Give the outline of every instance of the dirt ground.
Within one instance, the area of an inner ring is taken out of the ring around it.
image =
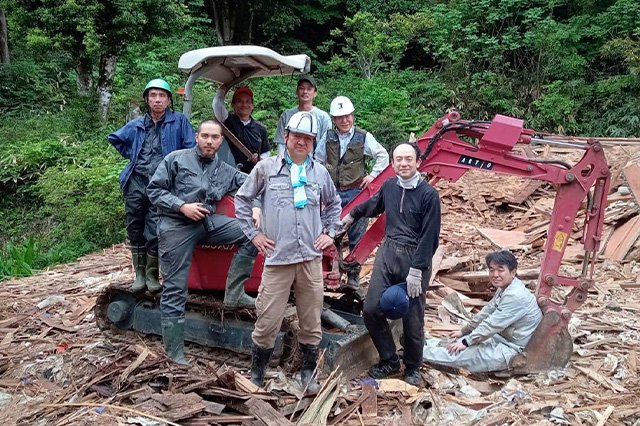
[[[248,356],[188,344],[186,353],[192,364],[187,368],[166,362],[159,337],[101,331],[96,325],[93,310],[98,294],[108,285],[132,281],[130,257],[123,244],[29,277],[0,283],[0,423],[8,425],[137,425],[170,424],[299,424],[396,425],[417,424],[540,425],[555,424],[590,425],[640,425],[640,381],[638,375],[638,350],[640,342],[640,241],[633,242],[620,260],[601,251],[595,272],[596,283],[587,300],[571,318],[570,329],[575,348],[568,367],[543,373],[507,378],[445,373],[423,365],[422,374],[426,387],[419,389],[404,385],[400,376],[376,383],[364,375],[348,381],[335,374],[322,376],[323,391],[315,398],[302,398],[294,379],[277,368],[269,369],[269,393],[255,393],[247,379]],[[525,237],[510,246],[519,259],[520,269],[533,278],[523,280],[535,289],[554,193],[550,185],[537,185],[520,203],[513,200],[526,189],[527,181],[473,172],[458,182],[439,184],[443,213],[439,269],[429,293],[425,329],[430,336],[441,337],[463,325],[443,301],[455,292],[465,309],[476,311],[491,297],[491,290],[477,275],[484,270],[483,255],[499,247],[501,238]],[[614,178],[606,215],[604,235],[610,238],[625,224],[634,223],[640,211],[622,170],[624,166],[638,163],[640,147],[619,147],[606,149]],[[580,217],[562,267],[564,274],[580,275]],[[617,235],[628,236],[636,230],[629,226]],[[370,265],[364,265],[363,280],[370,274]],[[496,234],[496,230],[508,231],[508,235]],[[566,151],[551,152],[566,157]]]

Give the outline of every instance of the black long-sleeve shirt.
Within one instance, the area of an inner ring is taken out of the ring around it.
[[[419,269],[423,269],[431,265],[432,258],[438,246],[441,221],[441,211],[438,193],[433,187],[423,180],[419,182],[415,189],[406,189],[399,186],[396,176],[385,181],[380,190],[370,199],[354,208],[350,213],[355,221],[362,217],[375,217],[386,211],[385,236],[398,243],[417,246],[415,254],[412,260],[411,267]]]

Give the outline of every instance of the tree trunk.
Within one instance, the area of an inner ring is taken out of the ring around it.
[[[112,95],[112,88],[113,80],[116,68],[117,55],[109,53],[102,53],[100,60],[99,77],[97,90],[98,96],[100,118],[104,121],[106,120]]]
[[[92,65],[91,60],[86,57],[82,56],[78,59],[76,70],[76,80],[78,96],[87,97],[91,95],[91,90],[93,85],[92,76]]]
[[[252,35],[253,15],[248,0],[241,1],[227,0],[205,0],[205,10],[215,26],[219,45],[232,45],[247,44],[251,43]]]
[[[10,62],[8,44],[8,34],[6,18],[4,10],[0,8],[0,64],[9,64]]]

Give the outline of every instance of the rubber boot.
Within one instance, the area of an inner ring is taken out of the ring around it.
[[[182,315],[181,317],[175,317],[165,318],[161,320],[163,342],[166,354],[168,358],[177,363],[183,365],[188,365],[184,355],[184,333],[185,319]]]
[[[257,386],[262,387],[264,386],[264,380],[265,370],[273,352],[274,348],[267,349],[261,348],[254,344],[253,343],[252,350],[251,379],[252,383]]]
[[[146,269],[145,280],[146,284],[146,288],[152,293],[156,293],[162,290],[161,285],[159,281],[159,261],[157,255],[152,255],[147,253]]]
[[[314,345],[300,344],[300,346],[302,353],[301,380],[303,389],[306,387],[305,395],[314,395],[318,393],[320,389],[320,386],[318,382],[313,376],[314,371],[316,367],[318,352],[318,346]]]
[[[134,292],[140,292],[145,290],[146,288],[145,276],[146,272],[146,265],[147,259],[146,248],[137,246],[132,246],[131,249],[132,260],[134,268],[135,274],[135,279],[130,289]]]
[[[357,271],[352,271],[347,274],[347,288],[351,290],[356,291],[360,288],[359,277],[360,273],[360,269],[359,267]]]
[[[255,261],[255,257],[247,256],[236,253],[233,257],[228,272],[224,301],[224,307],[228,309],[251,308],[255,308],[255,299],[247,295],[244,290],[244,284],[251,275]]]

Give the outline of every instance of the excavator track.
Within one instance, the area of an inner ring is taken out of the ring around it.
[[[328,371],[340,368],[346,377],[354,377],[377,361],[377,354],[359,313],[362,303],[351,295],[344,295],[340,297],[325,297],[325,308],[322,314],[323,336],[320,346],[325,349],[323,360],[323,370]],[[232,311],[224,309],[221,292],[196,293],[189,292],[185,317],[185,340],[204,346],[249,355],[251,351],[251,336],[256,318],[254,309],[244,309]],[[122,330],[134,330],[143,334],[162,335],[159,305],[160,295],[153,295],[147,292],[134,294],[130,290],[130,282],[110,285],[98,297],[94,310],[97,324],[100,329],[115,332]],[[276,339],[272,361],[281,365],[288,370],[295,370],[299,363],[297,339],[297,319],[295,306],[289,305],[280,331]],[[396,321],[393,328],[395,337],[400,334],[401,322]],[[347,312],[339,309],[352,310]]]

